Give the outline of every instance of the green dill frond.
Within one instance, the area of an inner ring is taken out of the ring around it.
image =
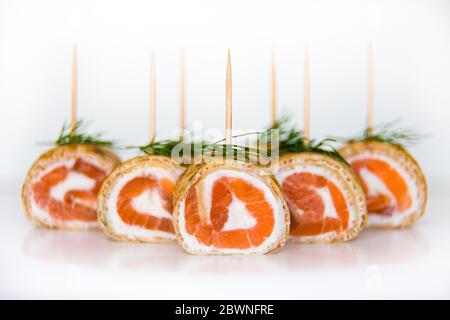
[[[61,146],[65,145],[78,144],[96,145],[100,146],[109,147],[116,147],[116,141],[112,140],[107,140],[103,138],[104,133],[99,133],[89,134],[84,132],[89,124],[83,120],[79,120],[76,125],[73,131],[65,122],[56,141],[54,141],[54,144]]]
[[[420,133],[412,127],[399,127],[398,125],[400,121],[398,118],[390,122],[381,124],[376,126],[371,130],[367,128],[362,132],[355,137],[347,138],[335,138],[339,141],[345,143],[350,143],[362,141],[374,141],[383,142],[399,146],[400,147],[406,147],[415,145],[428,136]]]
[[[138,149],[143,153],[147,155],[151,155],[164,156],[170,157],[171,155],[172,149],[182,141],[178,140],[163,140],[161,141],[153,141],[146,145],[142,146],[132,146],[127,148],[132,149]]]
[[[182,138],[174,140],[169,139],[158,141],[153,141],[145,146],[135,147],[128,147],[138,149],[145,154],[172,157],[174,149],[177,148],[175,154],[182,159],[182,163],[193,163],[189,161],[199,156],[206,157],[219,157],[244,161],[261,164],[268,164],[273,157],[279,156],[289,153],[312,152],[323,154],[331,157],[343,163],[348,164],[345,160],[331,144],[334,139],[312,140],[305,141],[303,131],[299,130],[289,126],[289,117],[286,115],[282,117],[269,128],[262,132],[253,132],[235,135],[231,138],[235,139],[245,136],[255,136],[256,142],[250,146],[237,144],[226,144],[226,139],[222,139],[213,143],[203,141],[198,141],[184,142]]]
[[[259,163],[260,161],[260,151],[259,149],[246,146],[242,146],[237,144],[227,144],[215,143],[205,146],[203,154],[206,156],[227,158],[231,159],[244,161],[248,162]],[[242,134],[238,136],[243,136]]]
[[[168,139],[157,141],[155,140],[144,146],[130,146],[129,149],[137,149],[147,155],[153,155],[169,157],[176,156],[182,164],[189,164],[199,157],[229,157],[238,160],[238,159],[248,161],[250,160],[257,161],[259,153],[257,149],[236,144],[228,145],[224,143],[225,139],[213,143],[209,143],[203,140],[199,141],[185,141],[181,138],[179,139]],[[232,137],[235,138],[250,134],[238,135]]]
[[[258,144],[263,144],[265,143],[269,151],[274,149],[277,150],[280,156],[290,153],[312,152],[327,155],[347,165],[347,162],[333,146],[331,143],[336,141],[334,139],[328,138],[320,140],[310,139],[306,141],[303,131],[295,128],[295,126],[289,126],[290,118],[288,115],[284,115],[261,135],[258,139]],[[272,143],[274,132],[278,137],[274,141],[274,145],[272,149]],[[278,140],[278,147],[276,144],[276,140]],[[273,132],[272,130],[278,130],[278,134],[277,131]]]
[[[178,155],[183,158],[188,157],[193,157],[204,150],[208,144],[203,141],[198,141],[186,142],[181,138],[177,139],[167,139],[158,141],[154,140],[148,144],[143,146],[132,146],[127,148],[135,149],[139,149],[143,153],[147,155],[153,155],[171,157],[173,150],[177,147],[180,152]],[[189,150],[189,154],[184,154],[185,150]]]
[[[347,164],[346,160],[342,157],[338,151],[333,147],[331,143],[336,141],[334,139],[328,138],[320,140],[310,139],[306,141],[304,137],[303,131],[297,130],[293,128],[285,134],[280,137],[279,146],[279,152],[280,156],[284,154],[291,153],[311,152],[323,154],[333,158],[346,164]]]

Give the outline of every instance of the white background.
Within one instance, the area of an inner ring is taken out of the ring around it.
[[[39,262],[32,271],[15,263],[36,263],[24,256],[30,237],[37,241],[38,249],[31,256],[57,257],[57,261],[75,261],[77,276],[91,282],[95,274],[83,269],[82,248],[75,256],[57,255],[64,247],[54,248],[55,243],[74,240],[63,235],[49,236],[32,229],[20,215],[19,189],[28,168],[45,147],[37,146],[35,142],[55,139],[62,124],[70,115],[70,71],[72,45],[77,44],[79,56],[79,117],[95,120],[91,130],[109,130],[109,136],[130,144],[145,144],[148,134],[149,73],[150,50],[155,49],[157,54],[158,104],[158,132],[161,137],[168,136],[178,123],[178,76],[180,48],[186,49],[188,122],[200,121],[205,128],[223,128],[226,49],[232,49],[234,92],[234,128],[261,128],[270,121],[270,63],[272,46],[277,50],[279,107],[293,114],[301,124],[303,55],[305,44],[310,47],[312,80],[312,135],[318,137],[329,134],[348,136],[361,130],[365,127],[367,91],[367,42],[373,39],[375,68],[375,121],[384,122],[400,117],[405,125],[411,125],[432,136],[412,150],[429,178],[431,195],[429,218],[422,221],[407,242],[399,235],[406,247],[433,249],[414,265],[423,266],[415,277],[436,272],[435,282],[429,280],[420,290],[410,290],[407,281],[383,286],[384,291],[370,291],[365,283],[371,265],[381,260],[367,259],[367,252],[363,250],[362,290],[347,294],[373,297],[420,296],[449,296],[449,251],[439,244],[448,240],[448,219],[438,219],[449,215],[447,202],[450,153],[448,138],[450,134],[450,0],[409,1],[220,1],[203,0],[177,1],[14,1],[0,0],[0,130],[2,146],[0,161],[0,190],[5,202],[1,214],[7,219],[14,217],[2,243],[2,248],[11,254],[10,265],[3,267],[0,280],[7,282],[1,296],[17,296],[41,294],[39,281],[31,277],[32,273],[59,270],[57,265]],[[194,260],[177,252],[177,259],[168,260],[170,265],[188,259],[188,270],[221,266],[218,260]],[[356,252],[370,240],[366,237],[353,247],[343,247],[333,254],[348,260],[347,251]],[[319,263],[334,248],[315,250],[309,247],[306,256]],[[397,280],[411,264],[407,258],[404,265],[396,265],[385,277]],[[82,282],[71,295],[77,297],[88,293],[95,297],[97,292]],[[53,297],[64,290],[50,287],[44,296]],[[344,275],[335,270],[337,276],[317,274],[317,278],[337,279]],[[123,275],[121,283],[133,293],[133,288]],[[242,288],[241,297],[252,297],[252,293]],[[386,252],[384,247],[370,247],[370,251]],[[268,265],[245,261],[251,267]],[[430,239],[425,236],[433,233],[442,237]],[[22,278],[22,287],[11,281]],[[320,296],[320,284],[312,296]],[[157,291],[147,295],[142,297],[158,297]],[[279,297],[294,297],[284,291]],[[242,264],[230,265],[240,271]],[[16,277],[9,277],[7,272],[16,272]],[[428,261],[429,255],[438,259],[433,262]],[[166,292],[159,297],[170,297],[170,293]],[[347,269],[346,274],[354,274],[353,269]],[[308,297],[307,291],[298,296]],[[430,264],[438,267],[428,270]]]
[[[328,134],[351,135],[365,127],[367,86],[366,79],[367,44],[370,39],[374,41],[376,122],[384,122],[400,117],[405,125],[412,125],[433,136],[412,150],[429,176],[450,175],[450,150],[448,146],[450,105],[450,1],[444,1],[221,1],[10,1],[0,0],[0,85],[1,131],[3,154],[0,165],[2,180],[6,177],[22,178],[32,162],[44,149],[35,143],[55,138],[62,124],[70,115],[70,69],[72,44],[77,43],[79,55],[79,117],[95,120],[91,130],[108,130],[110,136],[130,144],[145,143],[148,135],[149,74],[149,57],[151,49],[156,49],[158,88],[158,132],[161,137],[169,135],[178,123],[178,75],[180,48],[186,48],[188,122],[201,121],[205,128],[223,128],[226,49],[232,48],[234,91],[234,127],[239,128],[259,128],[267,124],[270,118],[270,62],[272,45],[277,49],[280,108],[293,113],[301,124],[303,55],[304,45],[309,45],[311,56],[312,88],[312,135],[318,137]]]

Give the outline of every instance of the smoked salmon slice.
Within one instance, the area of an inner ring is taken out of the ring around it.
[[[285,194],[290,210],[291,216],[290,239],[299,242],[323,242],[346,241],[355,237],[364,227],[367,217],[364,195],[356,177],[346,164],[323,154],[307,152],[288,154],[281,157],[277,178]]]
[[[287,238],[289,225],[289,215],[287,205],[282,195],[281,190],[271,174],[251,164],[244,164],[237,161],[224,164],[219,160],[212,158],[207,160],[202,164],[188,169],[189,173],[184,175],[177,184],[174,203],[174,226],[180,243],[187,252],[195,254],[244,254],[269,253],[277,250],[283,246]]]
[[[121,161],[112,151],[98,147],[85,145],[68,145],[58,147],[47,152],[38,159],[29,172],[23,187],[22,198],[24,204],[26,216],[38,224],[43,226],[69,229],[84,229],[97,227],[97,197],[101,184],[109,171]]]
[[[414,222],[425,212],[427,197],[427,190],[425,177],[417,163],[405,149],[388,143],[372,141],[362,141],[349,144],[341,149],[341,153],[348,161],[360,180],[366,196],[369,215],[368,225],[384,227],[401,227],[410,225]]]
[[[172,221],[173,197],[176,181],[184,169],[170,158],[161,156],[141,156],[124,162],[115,169],[105,180],[100,191],[98,202],[98,214],[100,223],[107,235],[116,240],[123,241],[155,242],[160,241],[171,241],[176,239]]]
[[[296,236],[314,236],[333,231],[340,232],[347,229],[349,217],[349,210],[342,192],[337,188],[335,184],[323,176],[301,171],[300,173],[294,173],[286,178],[283,183],[282,187],[289,202],[294,212],[301,211],[301,213],[293,215],[291,222],[291,235]],[[328,192],[331,196],[332,202],[338,216],[334,217],[325,216],[326,208],[325,202],[321,195],[321,190],[326,193]]]

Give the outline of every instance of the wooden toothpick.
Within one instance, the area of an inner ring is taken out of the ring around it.
[[[308,142],[310,138],[310,69],[308,46],[307,48],[306,46],[304,56],[304,106],[303,110],[304,132],[304,138],[305,142]]]
[[[374,115],[373,116],[374,100],[374,84],[373,63],[373,46],[372,42],[369,42],[368,51],[368,116],[367,120],[368,130],[369,135],[372,133],[374,121],[373,119]]]
[[[77,101],[78,89],[77,56],[77,49],[75,45],[73,46],[72,57],[72,63],[71,86],[71,133],[72,135],[76,134],[77,120]]]
[[[156,76],[155,55],[153,50],[151,54],[150,78],[150,122],[149,141],[151,142],[153,141],[155,137],[156,123]]]
[[[277,120],[277,88],[276,67],[276,52],[273,48],[272,55],[271,78],[271,104],[272,120],[272,124],[274,124]]]
[[[186,82],[185,75],[185,52],[186,51],[182,50],[180,60],[180,99],[179,103],[180,111],[179,109],[180,115],[180,128],[181,134],[182,136],[185,129],[185,121],[186,114],[185,116],[186,108],[186,95],[185,80]]]
[[[232,77],[231,60],[231,56],[230,49],[228,49],[227,67],[226,76],[226,121],[225,126],[226,140],[226,144],[229,145],[232,143]]]

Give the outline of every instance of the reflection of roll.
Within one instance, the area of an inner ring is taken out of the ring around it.
[[[283,247],[288,236],[289,224],[289,215],[288,208],[281,191],[273,176],[266,170],[254,165],[234,160],[226,163],[220,158],[209,158],[201,165],[189,167],[177,184],[174,202],[174,227],[180,244],[187,252],[195,254],[264,254],[273,252]]]
[[[73,144],[57,147],[43,154],[34,164],[28,173],[22,192],[22,200],[24,205],[26,217],[41,226],[69,229],[85,229],[98,227],[96,209],[98,192],[103,181],[108,172],[120,162],[119,158],[111,151],[101,147],[90,145]]]
[[[107,177],[100,191],[98,202],[98,211],[99,221],[104,231],[114,239],[124,241],[136,241],[149,242],[175,240],[175,235],[172,222],[172,199],[176,181],[183,170],[183,168],[176,164],[171,158],[159,156],[141,156],[122,163]]]
[[[310,152],[302,152],[293,154],[286,154],[280,158],[280,165],[277,178],[285,194],[291,213],[291,219],[290,238],[295,241],[302,242],[325,242],[346,241],[355,237],[364,228],[367,218],[364,193],[351,169],[344,163],[326,155]]]
[[[367,203],[369,214],[368,226],[393,227],[403,227],[408,226],[415,222],[425,211],[427,200],[427,187],[425,178],[418,164],[406,150],[398,146],[388,143],[372,141],[363,141],[349,144],[340,150],[359,177],[367,197]]]
[[[37,259],[68,264],[72,264],[92,266],[104,266],[111,263],[111,252],[113,249],[109,240],[100,232],[72,232],[65,230],[53,230],[52,232],[39,228],[32,228],[25,236],[22,247],[22,252],[25,256]]]

